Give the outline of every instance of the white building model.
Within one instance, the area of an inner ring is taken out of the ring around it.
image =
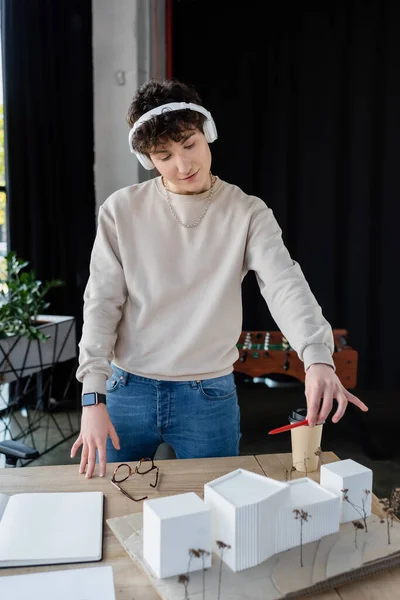
[[[356,520],[370,516],[372,507],[372,483],[373,475],[372,470],[358,463],[351,459],[348,459],[321,466],[320,477],[320,485],[341,497],[341,511],[340,522],[344,523]]]
[[[160,579],[210,567],[211,563],[212,532],[211,525],[212,519],[211,510],[198,495],[192,492],[145,500],[143,508],[143,555],[156,577]],[[189,549],[204,549],[207,553],[202,557],[190,557]]]
[[[302,544],[314,541],[339,530],[340,506],[340,496],[327,490],[307,477],[284,483],[242,469],[241,468],[204,485],[204,502],[212,507],[213,533],[214,544],[218,539],[232,547],[224,554],[223,561],[234,571],[239,571],[259,564],[275,554],[300,545],[300,528],[302,525]],[[306,524],[297,523],[293,510],[305,510],[311,517]]]
[[[163,578],[209,567],[211,562],[210,550],[217,551],[216,544],[218,540],[231,547],[223,553],[222,560],[235,572],[258,565],[275,554],[312,542],[339,531],[341,522],[365,518],[371,515],[372,471],[352,460],[345,460],[321,466],[320,484],[306,477],[287,482],[282,482],[240,468],[204,485],[204,501],[194,493],[180,494],[168,497],[145,501],[143,513],[143,547],[145,560],[151,566],[156,577]],[[201,549],[208,551],[206,557],[189,559],[189,549]],[[308,515],[307,520],[297,519],[295,511]],[[348,489],[346,501],[343,489]]]

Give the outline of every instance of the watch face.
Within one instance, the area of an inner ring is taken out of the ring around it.
[[[96,393],[85,393],[82,397],[82,406],[89,406],[96,405]]]

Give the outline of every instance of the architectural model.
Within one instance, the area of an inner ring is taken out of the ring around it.
[[[333,535],[338,536],[341,523],[367,518],[371,513],[372,471],[352,460],[345,460],[321,466],[321,484],[307,477],[283,482],[239,468],[204,485],[204,501],[194,493],[181,494],[145,501],[143,509],[143,557],[158,579],[211,567],[211,551],[217,552],[217,542],[222,541],[230,547],[223,555],[222,561],[234,572],[257,566],[278,554]],[[204,551],[201,556],[190,554],[191,549]]]

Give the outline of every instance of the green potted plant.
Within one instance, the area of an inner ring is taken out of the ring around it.
[[[54,280],[47,282],[43,282],[37,279],[34,270],[25,270],[29,263],[18,257],[15,252],[10,252],[5,256],[3,267],[0,272],[0,376],[3,382],[8,382],[31,374],[58,362],[74,357],[76,353],[74,321],[73,317],[55,316],[42,313],[49,308],[49,303],[46,298],[49,290],[65,284],[60,280]]]
[[[28,339],[45,341],[49,337],[40,329],[41,321],[38,317],[51,305],[45,299],[50,289],[64,284],[60,279],[44,283],[37,279],[34,270],[23,271],[30,263],[17,257],[15,252],[9,252],[5,257],[5,268],[0,276],[0,339],[12,336],[22,336]]]

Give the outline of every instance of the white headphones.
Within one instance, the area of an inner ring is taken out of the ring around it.
[[[154,116],[161,114],[164,112],[189,109],[199,112],[206,116],[203,126],[203,133],[208,143],[211,143],[218,138],[216,126],[210,112],[203,107],[194,103],[176,102],[172,102],[157,107],[143,114],[135,123],[129,134],[129,146],[131,153],[134,153],[139,161],[145,169],[150,170],[154,168],[154,165],[150,158],[146,155],[135,151],[132,146],[132,141],[134,133],[139,126],[144,122],[149,120]]]

